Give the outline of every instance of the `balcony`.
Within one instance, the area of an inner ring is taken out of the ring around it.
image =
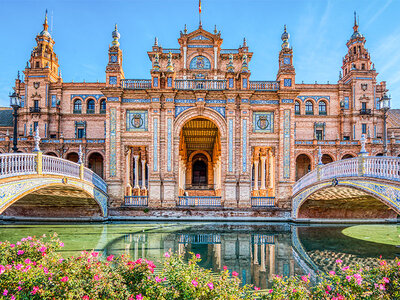
[[[249,88],[250,90],[265,91],[275,91],[279,90],[279,83],[276,81],[249,81]]]
[[[106,114],[106,109],[100,109],[100,114]]]
[[[129,89],[150,89],[151,87],[151,79],[122,79],[121,82],[122,88]]]
[[[372,113],[371,114],[371,109],[360,109],[360,115],[371,115]]]
[[[325,111],[319,111],[319,115],[321,115],[326,116],[327,114],[327,112]]]
[[[176,89],[185,90],[225,90],[227,85],[226,84],[226,80],[212,80],[193,79],[189,80],[175,80],[175,87]]]
[[[95,114],[95,109],[87,109],[86,113],[89,114]]]
[[[82,112],[82,110],[80,109],[73,109],[73,114],[81,114]]]
[[[33,106],[35,107],[30,107],[30,110],[29,108],[30,113],[40,113],[41,112],[41,108],[39,107]]]

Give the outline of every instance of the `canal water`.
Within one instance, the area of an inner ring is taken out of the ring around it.
[[[62,251],[63,256],[74,255],[83,250],[94,250],[106,255],[128,254],[133,258],[143,257],[156,261],[161,261],[165,252],[169,250],[179,253],[198,252],[202,259],[200,266],[219,272],[225,265],[229,270],[238,272],[243,282],[254,284],[262,288],[269,287],[274,274],[287,276],[297,274],[311,274],[311,278],[319,271],[335,270],[335,260],[342,259],[345,265],[354,265],[371,266],[376,264],[379,257],[390,261],[400,256],[400,225],[351,225],[341,226],[325,225],[299,226],[288,223],[202,223],[183,222],[179,223],[163,222],[136,222],[132,223],[87,224],[83,223],[50,224],[46,223],[37,224],[7,223],[0,224],[0,241],[8,240],[14,242],[29,235],[34,236],[49,235],[56,232],[65,245]]]

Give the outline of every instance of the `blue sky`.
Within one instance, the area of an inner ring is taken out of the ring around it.
[[[296,70],[296,82],[314,83],[315,81],[336,83],[343,58],[347,50],[346,43],[353,31],[353,13],[356,9],[359,16],[359,31],[368,39],[366,44],[379,75],[378,81],[386,81],[392,97],[392,108],[400,108],[400,24],[399,20],[400,0],[333,0],[329,1],[321,0],[274,0],[202,0],[202,14],[203,28],[212,32],[216,24],[224,41],[222,48],[237,48],[246,36],[250,51],[255,52],[250,66],[252,80],[275,80],[278,66],[277,60],[281,42],[280,37],[285,23],[291,36],[290,42],[294,50],[294,62]],[[40,1],[0,0],[0,35],[3,43],[0,49],[0,106],[8,106],[9,100],[8,95],[11,90],[18,70],[23,70],[34,46],[36,34],[41,31],[46,7],[49,11],[49,20],[64,81],[104,81],[108,47],[111,42],[111,33],[116,22],[121,35],[120,42],[124,57],[123,65],[126,78],[150,78],[149,70],[151,66],[146,53],[153,44],[155,35],[164,48],[177,48],[179,33],[186,23],[190,32],[198,28],[198,0],[118,0]]]

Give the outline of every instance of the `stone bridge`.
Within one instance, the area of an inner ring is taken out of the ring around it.
[[[292,202],[292,219],[299,221],[303,219],[395,219],[400,213],[400,157],[371,157],[362,152],[358,157],[333,162],[325,165],[319,164],[315,169],[298,180],[293,187]]]
[[[106,218],[108,214],[107,201],[108,203],[107,185],[103,179],[82,164],[78,164],[64,159],[45,155],[39,151],[34,153],[18,153],[0,154],[0,216],[8,217],[13,216],[20,216],[55,218],[95,217]]]

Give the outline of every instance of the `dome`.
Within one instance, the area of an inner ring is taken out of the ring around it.
[[[356,31],[352,34],[351,39],[362,38],[363,37],[362,34],[357,31]]]
[[[112,33],[112,37],[115,39],[119,39],[120,38],[120,34],[117,29],[117,25],[115,25],[115,29]]]
[[[51,38],[51,37],[50,33],[46,30],[44,30],[40,32],[39,35],[39,36],[43,36]]]

